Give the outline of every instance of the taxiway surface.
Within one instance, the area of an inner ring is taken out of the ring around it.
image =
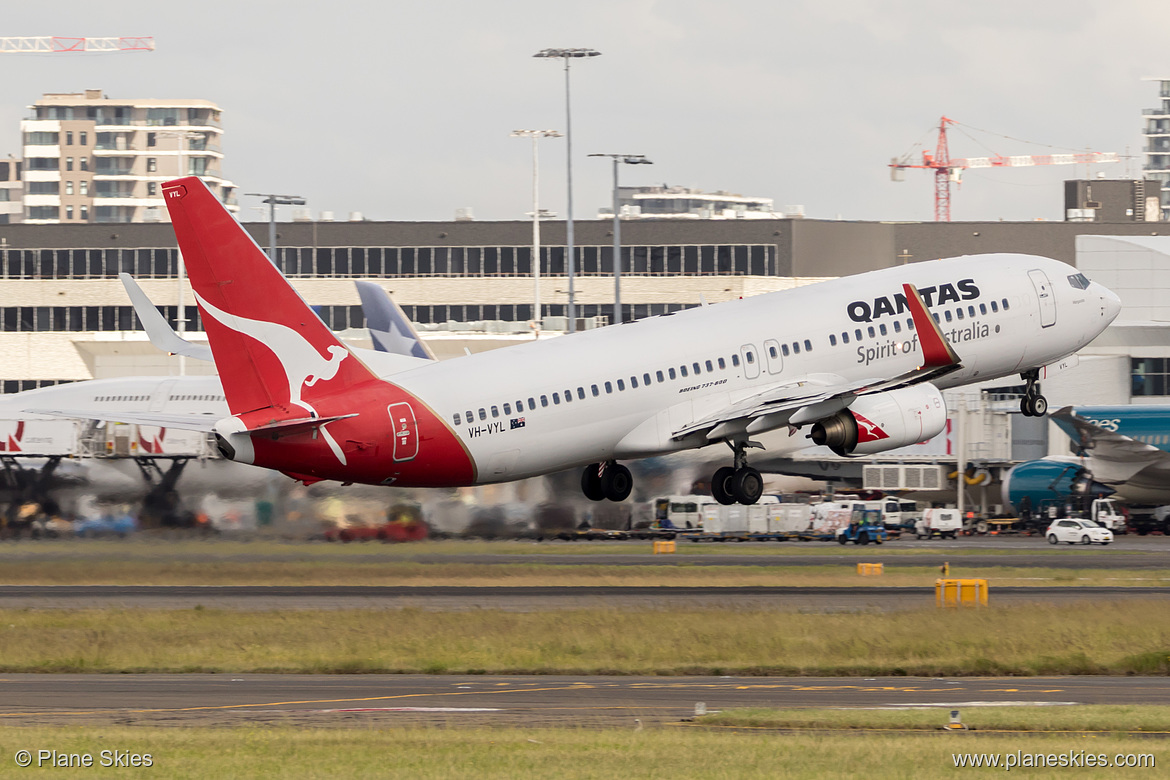
[[[1080,704],[1170,704],[1170,677],[879,678],[508,676],[370,675],[55,675],[15,674],[0,676],[0,724],[133,723],[200,725],[264,722],[315,725],[401,722],[464,725],[599,725],[632,724],[635,717],[647,722],[675,722],[694,715],[696,703],[703,702],[709,711],[745,707],[792,708],[838,707],[857,708],[967,708],[997,705],[1069,706]]]

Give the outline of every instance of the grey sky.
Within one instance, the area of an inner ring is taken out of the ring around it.
[[[111,97],[183,97],[213,100],[225,110],[225,172],[242,190],[304,194],[312,209],[391,220],[450,219],[458,207],[471,207],[478,219],[519,219],[530,207],[530,142],[508,136],[516,128],[564,129],[563,74],[559,64],[530,56],[544,47],[594,47],[604,55],[573,66],[575,216],[591,219],[610,199],[610,166],[584,156],[591,152],[645,153],[655,164],[624,169],[629,184],[669,183],[774,198],[778,206],[803,203],[810,218],[925,221],[933,217],[932,173],[911,170],[902,184],[891,183],[887,163],[927,135],[943,114],[969,125],[1051,146],[1135,154],[1134,162],[1100,167],[1112,178],[1141,170],[1141,109],[1157,105],[1157,86],[1141,76],[1170,76],[1170,4],[1164,0],[928,2],[924,0],[745,0],[721,4],[691,0],[496,0],[453,0],[436,4],[353,2],[304,3],[209,0],[188,4],[124,0],[113,5],[69,0],[53,4],[6,4],[4,35],[155,36],[154,53],[97,55],[0,55],[0,153],[19,153],[18,122],[41,93],[101,88]],[[1061,218],[1063,179],[1084,176],[1084,166],[970,172],[952,199],[955,220]],[[542,141],[542,205],[564,215],[564,140]],[[953,133],[951,156],[1045,153],[1050,150],[1000,138]],[[244,219],[257,219],[255,199],[240,197]]]

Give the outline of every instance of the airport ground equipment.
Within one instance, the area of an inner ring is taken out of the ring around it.
[[[936,606],[941,607],[968,606],[988,606],[989,595],[988,590],[988,581],[984,579],[959,579],[941,578],[936,581]]]
[[[963,528],[963,519],[962,514],[957,508],[927,508],[917,521],[914,527],[915,534],[918,539],[939,538],[956,538]]]
[[[879,510],[855,509],[850,523],[839,530],[836,537],[838,542],[843,545],[850,542],[859,545],[866,545],[872,542],[876,544],[882,544],[889,538]]]
[[[189,461],[218,458],[210,437],[203,433],[143,425],[97,423],[78,419],[0,419],[0,493],[9,502],[9,527],[16,527],[14,514],[20,506],[31,502],[39,505],[48,516],[58,513],[53,492],[64,485],[85,483],[85,464],[100,460],[120,459],[133,461],[142,474],[146,487],[141,519],[145,525],[182,525],[176,491],[177,482]],[[63,463],[75,464],[73,468],[63,469]]]

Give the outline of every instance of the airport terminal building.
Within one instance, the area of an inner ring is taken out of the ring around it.
[[[1025,252],[1076,263],[1079,236],[1108,235],[1120,239],[1170,237],[1170,223],[872,223],[799,219],[670,221],[639,219],[623,225],[622,274],[623,320],[659,315],[707,302],[713,303],[910,262],[986,252]],[[177,361],[158,353],[146,342],[117,276],[122,271],[135,276],[173,324],[182,304],[188,332],[201,330],[190,289],[179,278],[177,249],[169,224],[0,224],[0,352],[7,357],[0,368],[5,393],[63,381],[130,375],[177,373]],[[533,336],[534,292],[530,222],[365,222],[291,222],[278,224],[277,263],[324,319],[336,331],[365,327],[352,278],[377,278],[416,323],[445,331],[494,331],[500,338],[460,343],[454,354]],[[608,220],[576,222],[576,298],[580,328],[608,323],[613,307],[612,237]],[[546,223],[541,254],[541,299],[546,328],[564,328],[567,304],[563,223]],[[267,243],[267,224],[248,224],[259,243]],[[188,364],[193,373],[210,368]]]

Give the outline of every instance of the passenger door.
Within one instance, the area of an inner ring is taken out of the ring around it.
[[[741,359],[746,379],[754,379],[760,376],[761,371],[758,352],[753,344],[746,344],[741,347]]]
[[[764,350],[766,358],[768,371],[771,374],[778,374],[782,372],[783,368],[783,358],[780,345],[775,339],[770,339],[763,342]]]
[[[1038,302],[1042,327],[1046,328],[1054,325],[1056,321],[1056,304],[1051,284],[1045,272],[1039,269],[1035,269],[1027,272],[1034,286]]]

